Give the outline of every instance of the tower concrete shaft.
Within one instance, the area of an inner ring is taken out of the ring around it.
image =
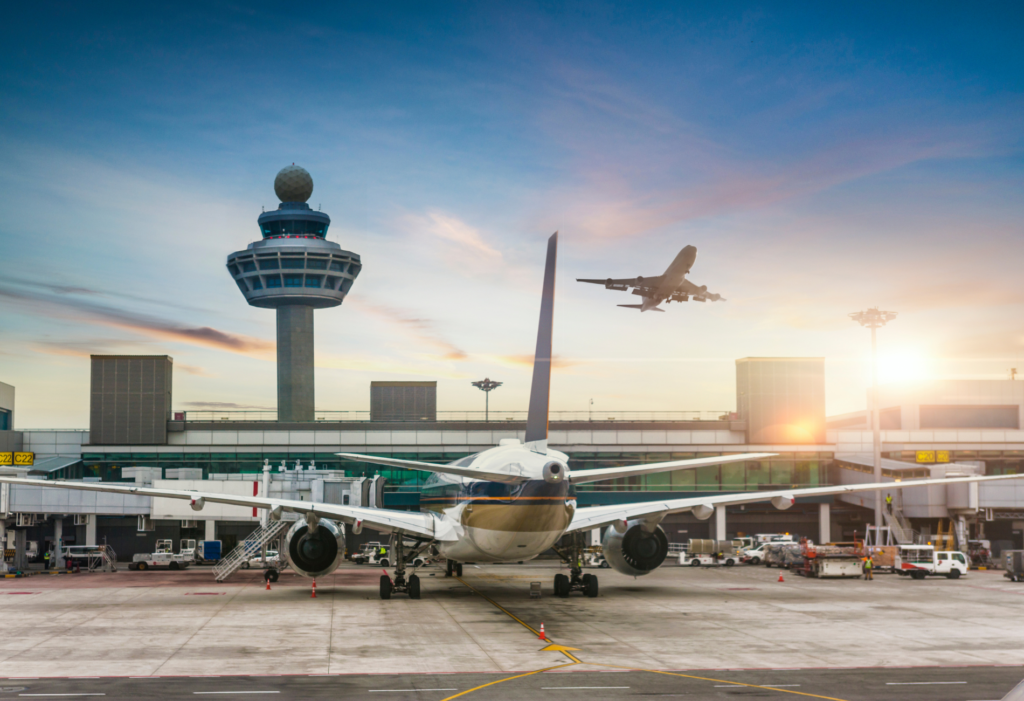
[[[277,308],[277,361],[278,383],[278,421],[293,422],[303,422],[314,421],[314,307],[303,305],[286,305]]]

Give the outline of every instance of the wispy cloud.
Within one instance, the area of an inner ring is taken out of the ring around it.
[[[147,337],[179,342],[263,358],[270,357],[275,348],[275,343],[254,337],[231,333],[206,326],[195,327],[78,298],[72,295],[60,295],[24,288],[16,289],[0,282],[0,297],[31,312],[65,320],[71,319],[80,323],[85,319],[95,323],[131,331]]]
[[[460,361],[468,359],[468,354],[460,348],[440,335],[432,320],[413,315],[403,310],[366,301],[360,298],[348,299],[348,304],[367,314],[385,321],[399,330],[416,344],[413,348],[414,353],[430,349],[436,359],[451,361]]]

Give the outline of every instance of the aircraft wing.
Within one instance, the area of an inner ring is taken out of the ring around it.
[[[743,492],[726,495],[706,496],[617,505],[589,507],[577,509],[567,532],[592,529],[631,519],[656,518],[658,522],[667,514],[694,511],[701,518],[709,518],[715,506],[778,501],[777,505],[787,509],[798,497],[835,495],[880,490],[902,489],[923,486],[1024,478],[1024,474],[981,477],[968,477],[916,480],[769,491],[757,492]]]
[[[774,456],[774,453],[751,453],[682,460],[667,462],[618,467],[590,469],[570,472],[570,482],[575,485],[632,476],[695,468],[710,465],[724,464],[749,460],[758,460]]]
[[[506,472],[486,471],[474,468],[445,464],[439,464],[369,455],[342,453],[337,453],[337,455],[348,460],[401,468],[455,475],[480,480],[513,484],[525,482],[528,478],[515,471],[510,470]]]
[[[282,511],[304,514],[312,513],[319,517],[351,524],[361,522],[362,526],[385,532],[397,532],[422,536],[433,539],[448,540],[456,537],[442,528],[439,517],[431,513],[425,513],[311,502],[231,495],[220,493],[152,488],[123,484],[84,482],[50,481],[7,477],[0,474],[0,482],[26,486],[56,488],[189,500],[195,503],[210,502],[274,510],[280,507]]]
[[[726,301],[719,294],[708,292],[706,286],[699,286],[684,278],[675,290],[694,297],[700,301],[704,299],[708,299],[712,301]]]
[[[653,289],[662,283],[662,275],[657,276],[629,278],[627,279],[614,279],[610,278],[602,279],[576,279],[580,282],[605,285],[606,289],[611,289],[621,291],[625,291],[629,288],[638,288],[642,290]]]

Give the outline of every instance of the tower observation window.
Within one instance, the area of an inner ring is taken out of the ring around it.
[[[326,233],[327,226],[324,222],[300,219],[293,220],[279,220],[266,222],[262,224],[261,229],[264,237],[270,237],[290,235],[300,235],[324,237]]]
[[[232,275],[233,276],[237,276],[239,273],[237,266],[233,264],[229,264],[228,266],[229,270]]]
[[[327,267],[327,260],[320,260],[310,258],[312,259],[307,260],[306,268],[311,269],[325,270]]]
[[[265,276],[266,288],[281,288],[282,286],[281,277],[278,275]]]
[[[342,262],[336,261],[332,261],[329,268],[333,271],[340,272],[344,273],[346,268],[346,264]]]
[[[281,258],[281,267],[285,269],[302,269],[304,266],[304,258]]]
[[[284,275],[284,287],[303,287],[303,275],[296,275]]]
[[[250,261],[242,263],[242,268],[243,272],[254,272],[256,269],[255,263]]]
[[[249,290],[245,283],[242,279],[237,279],[236,282],[239,288],[243,293],[247,293]]]
[[[253,276],[255,277],[247,278],[250,283],[253,290],[263,289],[263,286],[258,276]]]
[[[264,260],[259,261],[259,266],[261,270],[274,270],[279,269],[279,262],[275,257],[274,259]]]
[[[305,287],[313,287],[317,288],[321,287],[322,276],[316,275],[307,275],[305,281]]]
[[[327,276],[325,286],[330,289],[335,290],[337,289],[338,279],[337,277]]]

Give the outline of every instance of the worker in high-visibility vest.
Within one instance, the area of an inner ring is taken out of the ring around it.
[[[51,554],[49,550],[43,555],[44,570],[49,570],[50,564]]]
[[[863,567],[864,577],[865,580],[873,580],[873,560],[870,554],[865,558]]]
[[[887,509],[889,514],[892,515],[893,500],[891,494],[887,494],[885,498]]]

